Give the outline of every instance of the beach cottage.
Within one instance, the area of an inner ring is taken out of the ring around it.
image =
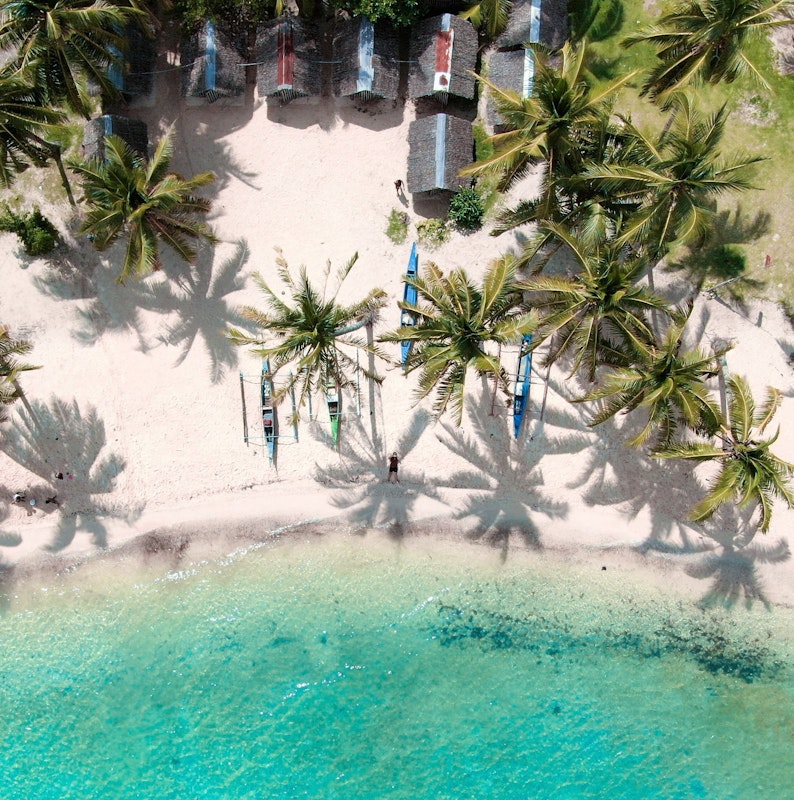
[[[508,23],[504,31],[496,40],[497,47],[502,48],[518,47],[526,43],[539,43],[553,51],[560,50],[568,37],[568,0],[513,0],[509,14]]]
[[[469,183],[467,179],[459,178],[459,171],[473,162],[473,136],[471,122],[442,113],[414,120],[410,123],[408,136],[409,150],[407,172],[407,187],[409,192],[416,194],[443,191],[456,191]]]
[[[182,94],[188,104],[213,103],[221,101],[225,104],[243,104],[245,88],[245,64],[249,62],[245,34],[222,29],[209,19],[193,35],[183,39],[180,49],[182,72]]]
[[[397,100],[400,71],[397,36],[392,26],[372,23],[367,17],[360,16],[350,20],[340,20],[335,31],[333,46],[334,57],[333,92],[335,96],[349,97],[357,101],[366,101],[378,99]]]
[[[284,104],[296,98],[320,96],[321,91],[322,66],[314,27],[299,18],[283,17],[260,27],[257,32],[255,51],[255,60],[257,64],[257,89],[260,97],[277,98]]]
[[[111,47],[119,60],[119,64],[113,64],[108,69],[108,76],[111,82],[124,97],[128,101],[149,96],[153,88],[154,67],[156,56],[154,39],[146,34],[137,24],[130,24],[123,30],[123,36],[127,43],[127,47],[123,53]]]
[[[475,84],[473,73],[476,66],[478,44],[477,33],[469,21],[450,14],[444,14],[421,21],[413,28],[410,41],[409,64],[409,94],[411,98],[434,97],[444,103],[450,95],[468,99],[474,98]]]
[[[517,94],[522,98],[529,98],[533,92],[535,67],[534,62],[534,54],[531,49],[521,48],[516,50],[498,51],[491,53],[488,63],[488,79],[497,87],[511,91]],[[503,127],[503,121],[496,108],[492,90],[487,89],[486,120],[491,129],[497,131]]]
[[[105,160],[105,150],[104,146],[105,138],[110,135],[119,136],[129,146],[143,157],[148,159],[148,132],[147,125],[143,121],[122,116],[106,114],[85,123],[83,141],[83,156],[87,159],[95,158]]]

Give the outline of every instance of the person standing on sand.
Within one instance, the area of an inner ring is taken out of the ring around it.
[[[398,471],[398,467],[400,460],[396,451],[389,458],[389,463],[388,482],[392,483],[392,474],[396,482],[399,483]]]
[[[395,185],[396,193],[398,197],[400,196],[403,190],[403,183],[401,179],[399,179],[395,181]]]

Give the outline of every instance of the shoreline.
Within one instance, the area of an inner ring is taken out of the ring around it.
[[[222,503],[212,495],[186,503],[147,510],[132,525],[110,518],[107,545],[100,549],[85,535],[77,535],[70,545],[55,553],[44,549],[42,541],[54,528],[46,522],[28,525],[20,547],[3,549],[0,567],[2,593],[8,596],[21,586],[33,587],[109,564],[122,564],[126,573],[155,571],[177,572],[207,561],[222,560],[250,548],[333,535],[353,541],[384,540],[395,548],[428,546],[470,553],[481,567],[497,571],[554,564],[592,574],[606,572],[609,583],[625,580],[646,585],[693,607],[785,609],[794,608],[794,591],[780,591],[791,583],[791,561],[782,567],[727,562],[723,571],[715,567],[721,556],[713,549],[684,555],[646,549],[616,509],[585,509],[581,520],[544,521],[541,542],[516,526],[500,534],[493,530],[481,532],[460,512],[470,494],[465,490],[445,490],[442,497],[411,502],[414,515],[401,522],[374,519],[366,525],[354,512],[335,506],[332,491],[309,481],[284,481],[228,494]],[[389,497],[394,507],[408,504],[417,493],[417,486],[374,481],[364,485],[369,496]],[[748,567],[756,572],[755,584],[761,594],[747,604],[740,579]],[[738,580],[731,587],[722,572],[735,571]],[[576,526],[586,521],[590,528],[585,536]],[[262,507],[269,499],[270,510],[262,515]],[[311,504],[304,502],[310,492]]]

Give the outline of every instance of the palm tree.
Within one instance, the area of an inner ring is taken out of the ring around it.
[[[716,198],[727,192],[751,189],[746,173],[748,168],[764,159],[741,155],[727,161],[721,157],[719,146],[724,133],[727,114],[725,105],[712,115],[704,116],[695,109],[687,95],[678,95],[675,100],[680,112],[671,130],[655,139],[643,133],[628,120],[624,118],[625,132],[635,141],[632,150],[634,163],[591,165],[584,172],[581,178],[599,187],[602,193],[612,197],[614,202],[635,200],[641,207],[629,216],[617,239],[618,243],[637,243],[648,248],[653,260],[660,259],[671,245],[697,240],[705,235],[713,218]]]
[[[108,96],[115,97],[116,91],[108,76],[108,67],[119,60],[116,54],[124,49],[124,38],[117,33],[140,12],[93,0],[8,0],[3,5],[0,21],[0,48],[16,51],[15,64],[32,70],[34,83],[49,104],[64,103],[74,111],[90,119],[92,104],[87,93],[87,81],[93,82]]]
[[[488,137],[495,150],[491,156],[468,167],[460,173],[464,176],[496,175],[500,177],[499,190],[505,190],[526,174],[531,166],[541,161],[546,161],[548,174],[554,176],[577,174],[581,171],[593,127],[602,125],[609,112],[609,99],[613,97],[617,89],[633,77],[632,72],[593,95],[583,77],[585,52],[584,44],[577,49],[566,43],[561,52],[561,64],[558,71],[551,65],[549,52],[539,44],[530,45],[536,62],[533,91],[530,97],[522,98],[518,93],[498,87],[486,79],[478,76],[489,89],[507,131]]]
[[[659,448],[670,445],[681,422],[693,429],[712,435],[720,428],[720,410],[710,396],[704,380],[718,374],[720,367],[718,361],[730,347],[718,348],[708,355],[699,349],[683,350],[683,336],[685,327],[692,308],[691,303],[688,308],[678,312],[660,342],[655,341],[646,349],[639,351],[637,360],[622,366],[614,367],[607,375],[600,386],[574,402],[604,401],[589,423],[591,427],[601,424],[615,416],[618,412],[629,413],[639,408],[647,412],[648,420],[639,433],[628,441],[628,445],[640,447],[651,441],[654,447]]]
[[[8,417],[2,410],[2,406],[10,405],[18,399],[22,401],[29,413],[34,416],[18,380],[21,372],[41,368],[37,366],[32,366],[19,361],[19,357],[28,354],[32,349],[31,343],[25,340],[11,338],[8,326],[0,326],[0,422],[6,421]]]
[[[503,32],[507,25],[512,4],[511,0],[480,0],[459,15],[468,20],[477,28],[483,31],[489,40],[494,40]]]
[[[278,402],[295,387],[299,387],[299,408],[303,406],[314,391],[335,384],[343,388],[354,385],[351,373],[357,370],[370,379],[381,383],[382,378],[373,371],[359,367],[357,362],[342,348],[346,347],[383,357],[378,348],[351,334],[374,321],[386,301],[386,293],[378,287],[369,292],[363,300],[348,306],[341,305],[336,300],[339,290],[358,259],[357,253],[337,271],[337,286],[330,298],[326,299],[327,282],[330,270],[330,261],[326,267],[324,285],[319,291],[310,282],[305,266],[301,267],[297,280],[292,276],[281,251],[277,251],[278,274],[289,292],[291,301],[283,301],[281,294],[272,289],[260,274],[253,275],[255,282],[265,295],[269,310],[264,312],[248,305],[241,309],[242,316],[261,330],[261,334],[253,336],[238,329],[230,329],[227,334],[236,345],[253,345],[252,352],[270,361],[271,372],[274,376],[289,364],[295,369],[273,395]],[[264,341],[263,333],[271,342]]]
[[[766,534],[770,525],[773,500],[780,497],[790,509],[794,504],[794,493],[789,487],[794,471],[794,466],[778,458],[770,450],[780,432],[769,438],[762,438],[781,401],[781,392],[771,387],[767,387],[767,395],[761,407],[757,408],[745,379],[737,374],[728,377],[728,420],[723,420],[716,435],[722,446],[701,442],[686,442],[668,445],[653,452],[653,457],[694,459],[700,461],[718,461],[719,471],[709,487],[709,493],[692,509],[691,520],[700,522],[710,518],[723,503],[734,501],[743,509],[755,502],[761,509],[760,530]]]
[[[123,236],[128,241],[123,266],[118,279],[122,283],[129,277],[141,277],[160,267],[159,242],[165,243],[187,263],[195,261],[196,251],[191,242],[202,240],[214,244],[217,240],[209,227],[201,218],[210,211],[210,202],[193,194],[194,190],[212,183],[215,175],[206,171],[188,179],[169,171],[173,150],[170,130],[158,144],[154,156],[148,162],[116,136],[110,135],[104,140],[105,158],[70,164],[71,169],[82,177],[83,199],[90,206],[81,233],[91,236],[95,247],[102,252]]]
[[[627,357],[635,359],[653,343],[653,334],[647,316],[648,312],[657,311],[669,316],[671,311],[666,301],[637,283],[646,269],[647,259],[641,256],[626,256],[625,249],[611,241],[603,242],[598,245],[586,245],[561,226],[548,223],[556,237],[566,244],[582,268],[582,272],[574,277],[537,277],[518,283],[520,289],[531,294],[529,302],[540,314],[540,321],[533,335],[533,350],[550,339],[550,349],[544,361],[548,365],[567,353],[573,356],[572,375],[583,367],[588,380],[594,381],[597,367],[601,364],[624,364]]]
[[[50,127],[57,126],[64,118],[61,112],[45,106],[40,93],[26,80],[22,72],[10,64],[0,68],[0,185],[8,189],[17,175],[32,165],[43,167],[51,157],[55,161],[70,204],[75,204],[68,179],[62,163],[60,146],[42,138],[39,134]]]
[[[644,41],[656,47],[659,63],[650,71],[643,88],[643,93],[666,101],[676,91],[690,84],[705,83],[732,82],[741,75],[750,74],[763,84],[767,85],[760,72],[745,53],[746,48],[768,28],[791,24],[791,18],[779,16],[790,6],[790,0],[779,0],[770,4],[765,0],[687,0],[676,4],[671,11],[661,16],[658,23],[639,33],[623,39],[623,45],[627,48]]]
[[[508,255],[493,262],[486,272],[481,288],[474,286],[463,269],[454,270],[447,276],[434,264],[429,264],[422,277],[407,278],[408,283],[417,289],[419,300],[416,304],[399,301],[399,307],[413,316],[417,321],[415,326],[403,326],[380,337],[380,341],[393,342],[408,341],[414,343],[405,365],[406,374],[421,368],[417,399],[424,399],[436,388],[436,398],[433,409],[439,416],[451,406],[456,426],[462,422],[465,382],[468,369],[473,367],[480,376],[491,375],[497,380],[505,394],[509,395],[508,381],[498,357],[484,350],[487,343],[503,344],[520,341],[523,335],[531,331],[536,321],[535,315],[520,310],[522,296],[516,285],[516,260]]]

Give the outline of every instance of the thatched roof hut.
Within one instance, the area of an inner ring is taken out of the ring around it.
[[[409,151],[407,171],[407,190],[413,194],[440,191],[455,191],[468,184],[468,179],[459,178],[459,171],[473,162],[473,138],[471,122],[442,113],[411,121],[409,128]]]
[[[559,50],[568,38],[568,0],[513,0],[506,29],[496,40],[497,46],[501,48],[515,47],[528,43],[540,43],[553,51]]]
[[[121,116],[108,114],[93,119],[85,123],[83,141],[83,154],[86,159],[95,158],[104,160],[105,156],[104,142],[106,137],[113,134],[124,140],[126,144],[145,158],[148,158],[148,131],[146,123],[140,120]]]
[[[522,48],[517,50],[503,51],[496,51],[491,54],[488,63],[488,80],[499,88],[510,90],[525,98],[531,96],[533,90],[534,76],[534,54],[532,50]],[[486,111],[486,119],[492,129],[502,128],[503,122],[496,108],[490,88],[487,92]]]
[[[242,102],[245,90],[245,69],[243,65],[249,61],[244,33],[235,33],[221,29],[209,20],[194,34],[181,42],[182,93],[189,103],[204,100],[212,104],[221,99]]]
[[[142,31],[139,25],[131,23],[124,30],[123,35],[127,43],[126,52],[116,54],[122,62],[121,66],[111,65],[108,70],[108,76],[116,89],[128,99],[149,95],[153,89],[154,66],[156,58],[154,39]]]
[[[470,99],[474,97],[475,79],[471,73],[475,70],[478,46],[477,34],[470,22],[449,13],[423,20],[414,27],[411,34],[410,51],[409,95],[413,98],[433,96],[445,101],[449,95]]]
[[[348,21],[340,21],[334,36],[334,62],[333,87],[334,95],[352,97],[357,100],[396,99],[398,95],[400,65],[397,36],[392,26],[373,23],[365,17],[360,16]]]
[[[260,97],[278,97],[283,103],[299,97],[318,96],[321,92],[322,64],[314,28],[300,18],[283,17],[259,28],[257,33],[255,55],[257,66],[257,86]]]

